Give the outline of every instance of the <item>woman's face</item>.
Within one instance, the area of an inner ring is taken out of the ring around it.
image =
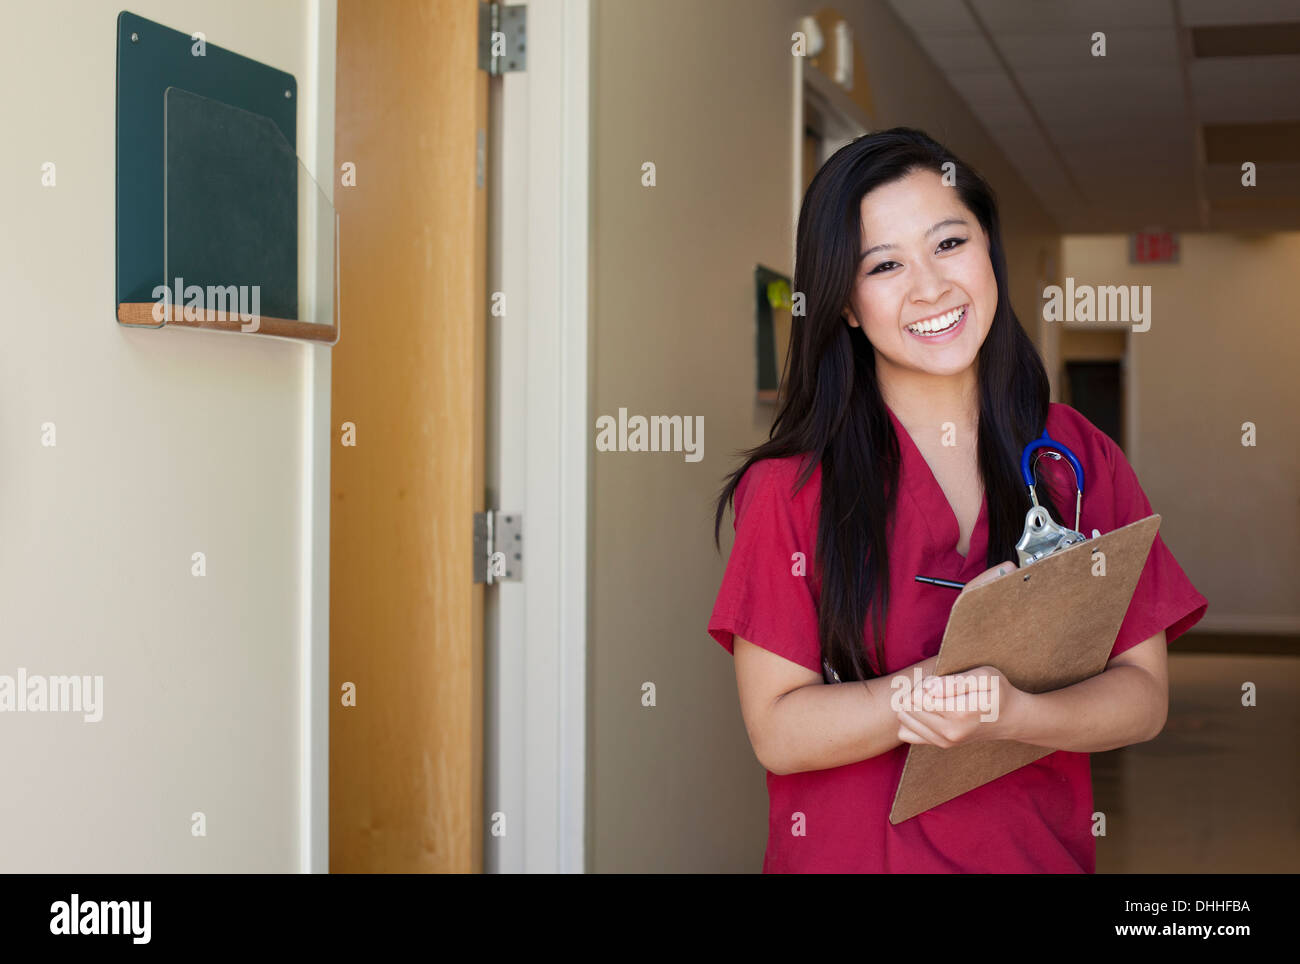
[[[863,255],[858,264],[850,302],[843,315],[850,325],[862,328],[876,352],[877,371],[887,379],[889,371],[953,375],[972,367],[995,314],[998,294],[986,235],[975,216],[964,206],[956,189],[943,185],[940,175],[931,171],[917,171],[901,179],[876,188],[863,197],[860,210]]]

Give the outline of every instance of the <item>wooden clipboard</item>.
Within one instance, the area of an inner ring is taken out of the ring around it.
[[[934,675],[949,675],[987,664],[998,668],[1016,688],[1033,693],[1050,691],[1085,680],[1103,671],[1152,546],[1161,518],[1157,513],[1059,552],[961,594],[951,610]],[[1054,752],[1050,748],[1004,740],[942,748],[923,744],[910,745],[889,818],[894,825]],[[1094,552],[1104,552],[1105,575],[1094,575]]]

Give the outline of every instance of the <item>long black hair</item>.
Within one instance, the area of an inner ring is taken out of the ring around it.
[[[821,581],[818,619],[821,657],[845,682],[873,677],[863,644],[870,612],[878,672],[885,673],[884,638],[889,591],[887,525],[892,525],[900,467],[900,447],[877,381],[874,351],[862,328],[850,326],[841,314],[850,299],[861,251],[860,202],[869,191],[920,170],[951,174],[960,198],[987,233],[998,306],[976,360],[979,393],[978,464],[987,496],[987,566],[1011,559],[1031,503],[1018,471],[1022,448],[1044,430],[1049,404],[1049,382],[1040,356],[1012,310],[995,193],[977,172],[923,132],[901,127],[860,136],[836,152],[819,170],[804,196],[797,226],[794,289],[805,296],[804,314],[794,316],[777,414],[767,441],[740,454],[745,461],[727,477],[715,505],[715,544],[720,549],[719,533],[724,512],[746,470],[758,460],[806,455],[794,489],[798,491],[821,465],[820,513],[815,565]],[[1038,496],[1055,520],[1062,521],[1047,484],[1039,483]]]

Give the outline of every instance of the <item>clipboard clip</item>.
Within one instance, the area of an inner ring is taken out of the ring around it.
[[[1023,533],[1016,547],[1020,568],[1024,567],[1055,552],[1084,541],[1088,538],[1081,533],[1062,526],[1055,522],[1045,508],[1036,504],[1027,514]]]

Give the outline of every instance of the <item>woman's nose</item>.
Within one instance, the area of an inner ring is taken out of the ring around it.
[[[944,296],[948,294],[952,287],[937,267],[922,262],[916,269],[913,279],[913,285],[911,293],[911,300],[919,304],[938,304]]]

